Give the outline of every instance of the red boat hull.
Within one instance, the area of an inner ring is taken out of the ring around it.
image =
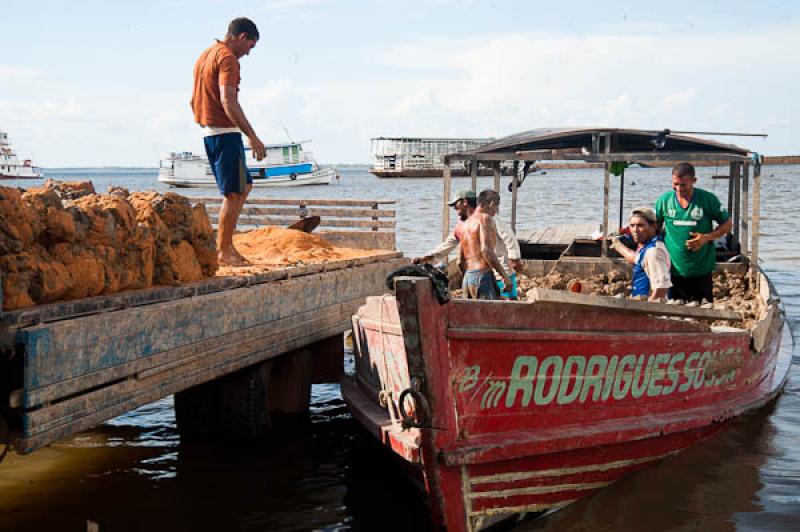
[[[422,471],[435,522],[449,530],[476,530],[498,519],[520,513],[552,511],[602,488],[626,474],[663,459],[716,432],[732,417],[763,405],[778,394],[788,374],[791,352],[780,348],[785,322],[776,302],[765,314],[757,334],[740,328],[711,328],[703,323],[623,311],[551,304],[452,301],[440,306],[427,280],[408,278],[397,283],[397,297],[371,298],[354,319],[357,347],[357,379],[343,386],[343,394],[359,420],[393,451]],[[421,426],[404,432],[400,419]],[[403,390],[410,399],[399,402]],[[376,403],[379,395],[385,408]]]

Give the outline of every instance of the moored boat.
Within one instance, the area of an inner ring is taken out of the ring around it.
[[[7,133],[0,130],[0,179],[35,179],[43,177],[43,174],[35,167],[30,159],[26,159],[21,162],[12,147]]]
[[[637,301],[540,288],[532,288],[526,301],[511,302],[452,300],[441,302],[427,278],[396,278],[395,294],[369,298],[353,318],[356,353],[355,374],[343,381],[342,392],[355,417],[392,452],[401,457],[425,487],[434,522],[447,530],[479,530],[500,520],[553,511],[593,493],[625,475],[666,458],[719,431],[735,417],[762,406],[779,394],[787,379],[793,345],[779,297],[758,264],[758,227],[760,220],[760,157],[741,148],[693,137],[638,130],[536,130],[445,158],[478,161],[510,160],[522,172],[512,174],[512,205],[526,168],[540,160],[581,160],[605,164],[603,235],[609,234],[608,205],[612,164],[666,160],[678,161],[723,160],[730,163],[729,203],[736,228],[719,255],[733,260],[718,265],[719,274],[738,278],[751,311],[747,316],[730,308],[704,308]],[[580,255],[564,254],[557,260],[538,257],[535,245],[524,254],[526,272],[532,275],[556,271],[577,278],[629,269],[608,250],[605,237],[593,246],[585,242]],[[449,179],[445,168],[444,197],[449,198]]]
[[[311,141],[269,145],[265,146],[266,150],[266,157],[260,161],[255,160],[250,149],[246,149],[246,164],[253,180],[253,187],[277,187],[311,185],[328,185],[336,176],[336,169],[332,167],[320,168],[311,153],[303,149],[303,145]],[[173,152],[160,161],[158,181],[170,186],[184,188],[211,188],[216,187],[215,179],[206,157],[189,152]]]

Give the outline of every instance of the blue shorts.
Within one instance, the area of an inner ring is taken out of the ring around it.
[[[511,299],[516,300],[518,295],[517,288],[517,277],[515,272],[509,275],[512,285],[510,292],[502,292],[503,284],[503,280],[498,280],[496,281],[498,289],[500,293],[501,298],[507,299]]]
[[[207,156],[219,190],[224,195],[231,193],[245,193],[247,184],[252,184],[252,179],[246,166],[244,148],[241,133],[226,133],[219,135],[206,136],[204,140]]]
[[[499,292],[494,277],[493,270],[468,270],[464,275],[462,285],[464,292],[464,298],[469,299],[495,300],[499,299]]]

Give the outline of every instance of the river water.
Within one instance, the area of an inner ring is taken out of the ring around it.
[[[27,456],[9,455],[0,466],[0,530],[87,530],[87,519],[99,524],[102,531],[321,530],[427,530],[424,502],[389,458],[379,453],[345,408],[336,385],[315,385],[309,419],[275,433],[266,441],[253,444],[180,444],[171,398],[166,398]],[[800,360],[796,351],[786,392],[771,406],[739,420],[718,435],[544,519],[524,522],[516,530],[705,530],[800,530]],[[341,181],[330,186],[256,190],[254,195],[287,198],[397,199],[397,247],[409,256],[423,254],[440,238],[441,179],[380,180],[367,173],[365,167],[341,167]],[[797,244],[797,185],[800,167],[767,166],[763,172],[761,263],[779,290],[794,331],[800,323],[800,248]],[[519,231],[562,223],[600,223],[602,212],[602,172],[598,170],[552,170],[529,177],[520,190]],[[99,192],[114,184],[134,190],[167,190],[156,182],[156,169],[73,169],[46,171],[46,176],[64,180],[91,179]],[[626,176],[624,212],[640,204],[650,204],[669,187],[669,169],[629,169]],[[725,169],[701,168],[698,185],[725,197],[725,182],[710,178]],[[505,194],[500,214],[508,219],[510,195]],[[610,220],[618,220],[618,200],[612,202]],[[469,187],[469,179],[457,179],[453,189]],[[188,194],[209,194],[215,191],[183,190]],[[480,179],[481,187],[491,187],[491,179]],[[611,198],[619,191],[615,181]]]

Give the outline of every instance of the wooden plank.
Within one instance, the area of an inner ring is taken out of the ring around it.
[[[243,340],[236,332],[225,336],[225,342],[215,344],[213,348],[208,348],[204,345],[195,346],[195,350],[188,352],[182,357],[171,362],[138,372],[126,379],[26,413],[25,434],[31,436],[90,415],[102,404],[118,402],[123,398],[145,388],[152,388],[174,380],[179,380],[195,372],[217,366],[221,368],[235,364],[240,367],[243,358],[248,361],[248,365],[265,360],[330,336],[322,336],[321,333],[336,329],[334,333],[342,333],[350,327],[350,317],[363,302],[363,298],[355,298],[349,301],[325,307],[319,311],[311,311],[267,324]],[[217,372],[214,376],[222,376],[224,372]]]
[[[397,227],[395,220],[358,220],[336,219],[323,218],[320,222],[320,227],[337,227],[360,228],[377,228],[381,229],[388,228],[392,229]],[[285,227],[293,223],[298,221],[299,218],[286,218],[264,217],[242,216],[238,220],[238,226],[270,226]],[[219,221],[218,216],[209,216],[211,223],[216,225]]]
[[[267,199],[261,198],[248,198],[245,204],[262,205],[296,205],[300,206],[317,205],[349,206],[364,207],[371,207],[374,205],[393,205],[397,203],[396,200],[357,200],[335,199],[287,199],[271,198]],[[186,196],[190,201],[194,203],[200,202],[213,204],[222,202],[221,196]]]
[[[250,356],[228,361],[212,367],[200,368],[194,373],[179,372],[174,379],[164,381],[157,385],[148,387],[147,383],[135,392],[123,397],[121,401],[115,401],[100,405],[89,415],[81,417],[65,424],[61,424],[49,430],[14,442],[14,446],[17,451],[24,454],[65,437],[90,428],[102,422],[163,397],[202,383],[257,363],[271,357],[260,352]],[[332,328],[319,330],[294,342],[286,342],[288,346],[294,345],[298,347],[336,333],[342,326],[337,326]]]
[[[406,261],[396,260],[344,269],[333,274],[326,273],[306,274],[289,280],[262,284],[180,300],[35,326],[18,331],[18,342],[25,346],[25,407],[31,407],[41,402],[80,391],[90,385],[97,385],[126,376],[118,369],[126,364],[186,345],[192,344],[328,305],[338,300],[363,297],[383,288],[385,274]],[[311,265],[307,271],[318,271],[324,265]],[[38,389],[51,387],[47,392]]]
[[[331,208],[327,209],[323,208],[298,208],[260,207],[248,207],[246,206],[242,208],[240,215],[268,215],[301,216],[340,217],[341,218],[352,218],[395,217],[396,211],[375,209],[366,210]],[[219,214],[220,207],[212,206],[205,208],[209,214]]]
[[[576,239],[588,238],[596,229],[596,224],[566,224],[557,226],[550,226],[536,230],[530,231],[519,237],[520,242],[525,242],[531,244],[564,245],[568,245]]]
[[[737,312],[726,309],[691,307],[684,305],[673,305],[662,303],[654,303],[629,299],[619,299],[611,297],[573,293],[564,291],[540,288],[535,288],[528,292],[528,302],[535,303],[540,302],[555,303],[585,307],[603,308],[658,315],[688,317],[706,320],[728,320],[733,321],[742,320],[742,316]]]
[[[15,329],[36,324],[62,320],[173,300],[196,296],[278,280],[301,275],[304,270],[290,266],[263,273],[211,278],[175,287],[166,287],[160,286],[43,305],[6,312],[0,319],[0,325],[13,333]],[[358,264],[394,259],[403,254],[393,251],[359,259]],[[338,261],[328,261],[320,270],[330,271],[355,265],[354,259],[346,259]],[[374,237],[377,245],[372,248],[366,247],[362,249],[394,249],[394,245],[386,245],[394,242],[392,233],[379,233],[379,235],[391,234],[393,238],[382,237]],[[348,231],[343,235],[352,235]]]

